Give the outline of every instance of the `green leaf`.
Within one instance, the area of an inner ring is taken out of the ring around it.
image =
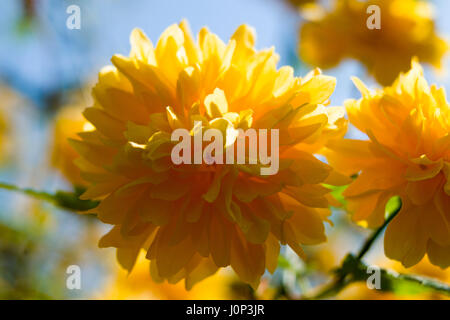
[[[336,186],[325,184],[324,185],[324,186],[330,189],[332,189],[331,190],[330,194],[341,204],[343,208],[346,208],[347,202],[344,196],[343,197],[343,192],[345,191],[348,186],[349,185],[341,186]]]
[[[400,208],[402,204],[401,199],[399,196],[393,196],[395,197],[391,197],[386,204],[385,211],[385,218],[387,219],[391,214],[395,212]]]
[[[66,192],[62,191],[58,191],[53,195],[53,199],[55,204],[63,208],[78,211],[85,211],[90,210],[98,206],[99,201],[86,200],[81,200],[79,197],[80,195],[76,193]]]
[[[278,268],[285,269],[289,269],[291,268],[291,264],[290,263],[283,255],[279,255],[278,260]]]

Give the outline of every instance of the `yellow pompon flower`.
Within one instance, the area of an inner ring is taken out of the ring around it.
[[[79,168],[74,164],[74,160],[79,157],[78,153],[75,150],[69,143],[68,138],[77,138],[77,133],[84,131],[89,131],[93,129],[92,125],[83,117],[82,113],[85,108],[80,105],[70,105],[62,108],[56,115],[54,120],[53,135],[53,139],[51,148],[52,152],[51,162],[54,167],[60,170],[60,171],[68,181],[75,185],[83,185],[87,183],[81,178]]]
[[[302,59],[309,64],[323,68],[329,68],[334,67],[344,59],[349,58],[355,59],[362,63],[381,85],[391,85],[399,73],[407,71],[412,58],[416,56],[423,62],[428,63],[440,69],[442,58],[449,48],[448,43],[436,34],[432,4],[425,1],[407,0],[372,0],[368,1],[350,0],[340,0],[335,2],[333,11],[318,15],[317,19],[307,22],[301,27],[300,34],[299,52]],[[369,29],[366,23],[370,16],[366,10],[371,5],[377,5],[380,9],[380,29]]]
[[[422,69],[418,62],[413,60],[411,70],[405,74],[401,74],[392,86],[373,92],[369,91],[359,79],[353,79],[363,96],[359,101],[351,100],[345,103],[350,122],[370,137],[368,141],[344,139],[337,142],[331,142],[327,154],[329,163],[346,174],[360,173],[357,179],[345,190],[344,195],[348,201],[348,207],[355,221],[366,221],[370,227],[377,227],[383,223],[386,203],[390,197],[397,195],[402,199],[402,209],[387,228],[385,236],[385,252],[388,257],[402,262],[407,268],[416,264],[427,254],[432,263],[446,269],[450,264],[450,107],[446,99],[444,89],[439,89],[434,85],[430,87],[424,78]]]
[[[186,22],[166,28],[155,47],[141,30],[135,29],[131,35],[131,52],[129,57],[113,55],[113,65],[101,70],[98,83],[93,90],[94,106],[85,110],[84,115],[95,127],[96,131],[80,133],[81,141],[72,140],[72,144],[82,157],[76,160],[89,186],[82,198],[101,200],[96,210],[99,220],[115,226],[100,240],[99,247],[117,247],[118,262],[128,270],[132,269],[139,250],[144,248],[151,263],[151,273],[154,280],[175,283],[183,279],[187,288],[223,267],[231,266],[242,280],[256,287],[266,269],[273,273],[276,267],[280,244],[289,244],[298,254],[302,254],[301,244],[314,244],[326,241],[323,222],[327,220],[329,192],[321,183],[345,184],[349,179],[334,172],[331,167],[315,158],[312,154],[318,152],[329,139],[342,137],[346,129],[343,107],[324,107],[335,87],[335,78],[321,75],[318,69],[304,78],[295,78],[291,67],[275,68],[278,58],[273,49],[258,51],[254,49],[255,38],[252,30],[244,25],[238,28],[227,45],[203,27],[196,42],[191,35]],[[279,129],[280,167],[277,175],[261,176],[260,165],[228,164],[175,165],[171,159],[171,151],[175,143],[171,141],[171,134],[177,127],[193,131],[194,121],[201,121],[203,128],[217,128],[227,137],[239,128]]]

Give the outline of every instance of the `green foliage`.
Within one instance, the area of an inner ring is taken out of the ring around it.
[[[400,209],[402,203],[401,202],[401,198],[398,196],[394,196],[389,199],[386,205],[385,212],[385,218],[388,219],[390,215]]]
[[[93,209],[99,205],[99,201],[87,200],[81,200],[79,197],[84,193],[85,189],[81,187],[75,187],[75,191],[73,192],[57,191],[52,197],[56,205],[60,206],[60,207],[77,211],[87,211]]]
[[[285,269],[290,269],[291,267],[291,265],[288,259],[282,255],[279,255],[278,260],[278,268]]]
[[[343,193],[346,189],[348,186],[349,185],[341,186],[332,186],[328,185],[326,186],[332,190],[331,192],[330,192],[333,197],[341,204],[343,208],[346,208],[347,203],[343,195]]]
[[[387,292],[392,292],[399,295],[413,295],[430,292],[437,292],[448,295],[450,296],[450,286],[447,285],[438,281],[418,276],[400,274],[386,269],[380,269],[381,290]],[[337,269],[335,272],[338,277],[345,277],[345,285],[348,285],[349,283],[361,281],[365,282],[369,276],[367,272],[368,266],[354,256],[350,254],[345,258],[341,268]]]
[[[36,279],[34,269],[32,257],[35,253],[39,242],[39,238],[35,233],[33,229],[29,228],[23,230],[15,229],[0,223],[0,299],[46,299],[50,298],[46,294],[35,289],[35,283]]]

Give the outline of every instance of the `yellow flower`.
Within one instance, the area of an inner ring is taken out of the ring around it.
[[[373,92],[369,91],[359,79],[353,79],[362,94],[362,99],[347,101],[345,105],[347,110],[350,122],[370,137],[368,141],[346,139],[330,143],[330,152],[327,153],[330,164],[347,174],[361,173],[358,177],[344,192],[355,221],[366,221],[372,228],[380,225],[384,222],[385,204],[391,196],[399,195],[402,200],[402,209],[387,228],[385,236],[385,252],[388,257],[402,262],[407,268],[416,264],[427,254],[432,263],[446,269],[450,264],[450,108],[446,99],[444,89],[439,89],[434,85],[430,87],[424,78],[421,66],[414,60],[410,71],[399,76],[392,86]]]
[[[15,136],[14,128],[11,124],[14,120],[14,112],[16,112],[19,107],[23,112],[24,105],[28,104],[18,93],[0,83],[0,150],[1,154],[0,163],[6,160],[14,148],[14,144],[17,142]]]
[[[233,298],[231,286],[232,282],[232,276],[226,274],[218,273],[202,282],[189,291],[185,289],[182,283],[174,284],[163,283],[159,284],[151,280],[149,276],[149,261],[145,259],[145,254],[140,253],[132,275],[123,270],[118,270],[112,281],[108,283],[104,291],[98,294],[98,299],[104,299],[127,300],[131,299],[166,300],[201,300],[205,299],[210,300],[220,300]]]
[[[315,4],[318,1],[316,0],[287,0],[291,5],[297,8],[300,8],[304,6],[307,6]]]
[[[334,172],[331,167],[315,158],[311,153],[320,151],[327,140],[342,136],[347,128],[341,107],[324,107],[335,87],[335,78],[321,75],[318,69],[304,78],[295,78],[291,67],[275,68],[278,58],[272,49],[258,51],[254,49],[254,33],[245,25],[238,28],[227,45],[205,28],[199,32],[198,43],[193,40],[186,22],[165,29],[155,48],[142,31],[135,29],[131,35],[131,52],[129,57],[113,55],[113,65],[101,70],[98,83],[93,90],[94,106],[85,110],[84,114],[97,130],[80,134],[82,141],[72,140],[72,144],[82,157],[76,161],[89,185],[83,199],[98,199],[102,202],[96,209],[100,220],[115,226],[99,242],[100,247],[116,247],[119,263],[131,271],[140,248],[144,248],[151,263],[151,273],[154,280],[175,283],[184,278],[187,288],[229,264],[242,280],[256,287],[266,268],[272,273],[276,267],[280,244],[288,244],[299,254],[303,253],[300,244],[314,244],[326,241],[323,222],[328,217],[328,190],[320,183],[343,184],[349,179]],[[170,134],[177,128],[193,129],[193,122],[199,120],[204,128],[217,128],[227,134],[239,128],[279,129],[280,169],[276,175],[260,176],[260,164],[174,165],[170,155],[174,145]]]
[[[0,150],[3,149],[5,141],[4,142],[6,134],[7,136],[8,130],[8,125],[6,120],[2,111],[0,111]]]
[[[433,18],[432,5],[424,1],[408,0],[374,0],[368,1],[348,0],[336,1],[334,10],[321,16],[316,20],[305,23],[301,28],[299,50],[301,58],[307,63],[324,68],[332,68],[345,58],[351,58],[360,61],[381,85],[390,85],[400,72],[407,71],[412,57],[416,56],[423,62],[431,64],[437,68],[441,67],[441,59],[448,49],[448,44],[436,34]],[[370,16],[366,11],[369,5],[377,5],[380,9],[381,22],[380,29],[368,29],[367,20]]]
[[[70,105],[62,108],[57,114],[54,121],[55,124],[53,128],[52,155],[52,164],[55,168],[59,169],[64,176],[74,185],[83,185],[87,183],[81,178],[79,168],[74,164],[74,160],[80,156],[78,154],[68,141],[69,138],[76,138],[78,132],[92,130],[92,125],[83,117],[82,113],[84,109],[81,105]]]

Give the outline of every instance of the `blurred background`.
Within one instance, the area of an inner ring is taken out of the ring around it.
[[[59,190],[71,191],[78,184],[76,168],[71,164],[74,154],[66,142],[66,137],[72,137],[86,125],[80,112],[91,103],[90,90],[101,67],[110,64],[110,57],[116,53],[127,55],[129,51],[129,34],[134,27],[140,27],[155,44],[164,28],[183,19],[188,20],[195,35],[204,25],[226,42],[238,26],[244,23],[256,28],[258,49],[274,46],[280,57],[279,65],[292,65],[298,76],[303,76],[318,64],[299,58],[298,48],[304,34],[300,31],[303,25],[319,19],[334,7],[333,1],[229,0],[192,0],[188,1],[120,0],[2,0],[0,7],[0,182],[48,192]],[[348,252],[356,250],[369,232],[349,222],[345,212],[336,209],[332,217],[334,227],[328,227],[328,244],[306,249],[308,259],[304,262],[285,248],[277,272],[266,276],[256,292],[235,278],[232,271],[227,269],[197,285],[192,291],[186,292],[183,285],[154,284],[150,279],[144,257],[140,259],[134,271],[130,276],[115,263],[115,249],[98,249],[97,241],[109,228],[88,215],[79,215],[21,193],[0,190],[0,299],[256,299],[295,299],[330,280],[329,271],[338,264]],[[380,86],[367,67],[353,55],[329,66],[324,72],[337,78],[337,86],[331,101],[331,105],[342,105],[345,99],[360,97],[350,80],[351,75],[359,76],[372,88]],[[411,270],[404,270],[398,264],[385,260],[380,240],[376,247],[367,258],[366,262],[404,272],[425,275],[450,283],[450,271],[443,271],[424,261]],[[438,295],[411,292],[381,293],[369,290],[364,283],[351,286],[335,298],[355,299],[442,298]],[[450,34],[450,1],[429,1],[435,8],[432,23],[433,31],[445,40]],[[450,93],[449,56],[438,54],[441,70],[425,65],[426,76],[430,83],[437,83]],[[79,265],[81,272],[81,290],[69,290],[66,285],[69,265]],[[65,11],[71,5],[80,6],[81,29],[67,29],[66,21],[70,14]],[[351,127],[347,136],[358,138],[363,137]]]

